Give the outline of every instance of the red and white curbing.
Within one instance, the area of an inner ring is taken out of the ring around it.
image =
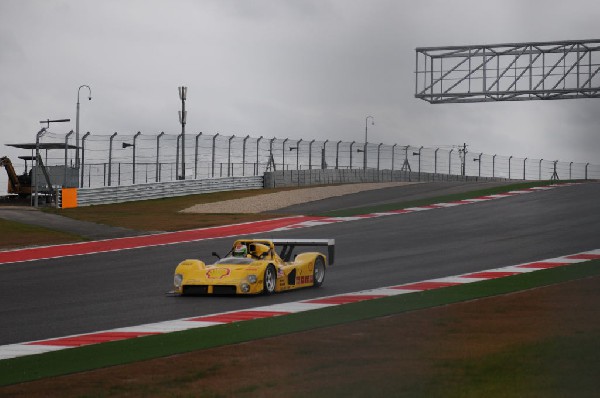
[[[600,249],[570,255],[465,274],[367,290],[293,302],[277,304],[249,309],[174,320],[116,329],[87,334],[75,335],[52,339],[0,346],[0,360],[38,354],[70,348],[121,340],[168,333],[250,320],[279,316],[357,302],[398,295],[418,292],[503,277],[600,259]]]

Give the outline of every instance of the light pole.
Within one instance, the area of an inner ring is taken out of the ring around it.
[[[364,163],[363,168],[366,172],[367,166],[367,154],[368,136],[368,119],[371,118],[372,124],[373,126],[374,124],[374,117],[369,115],[365,119],[365,135],[364,154]]]
[[[91,88],[87,85],[81,85],[78,89],[77,99],[76,114],[76,133],[75,131],[76,139],[76,151],[75,168],[79,168],[80,163],[79,158],[80,160],[79,151],[79,124],[80,116],[79,118],[80,112],[80,92],[81,88],[85,87],[88,89],[89,93],[88,100],[92,100]]]
[[[187,117],[187,113],[185,109],[185,103],[187,95],[187,87],[183,86],[178,87],[179,93],[179,97],[181,100],[182,105],[182,109],[179,113],[179,118],[182,128],[181,132],[182,140],[181,144],[182,146],[181,155],[182,153],[181,162],[181,179],[185,180],[186,176],[185,169],[185,126]],[[179,176],[176,177],[179,179]]]

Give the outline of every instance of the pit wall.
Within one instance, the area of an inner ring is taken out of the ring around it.
[[[482,182],[497,181],[510,181],[505,178],[500,178],[439,174],[420,172],[414,172],[395,170],[368,170],[358,169],[354,170],[342,169],[316,169],[312,170],[298,170],[266,172],[264,175],[264,188],[273,188],[299,186],[326,185],[335,184],[377,182],[421,182],[444,181],[478,181]]]

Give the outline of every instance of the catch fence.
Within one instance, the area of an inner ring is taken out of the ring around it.
[[[67,169],[75,169],[78,175],[77,184],[80,188],[143,184],[183,180],[194,180],[229,177],[261,176],[268,171],[309,170],[319,169],[408,171],[427,173],[500,178],[520,180],[575,179],[600,179],[600,165],[543,159],[520,158],[506,155],[488,154],[471,151],[460,145],[428,148],[396,144],[258,137],[199,133],[182,135],[137,133],[133,134],[83,134],[79,144],[79,168],[76,163],[76,145],[74,134],[58,134],[47,131],[40,135],[39,143],[64,143],[64,149],[45,150],[40,153],[46,166],[63,166]],[[66,178],[57,185],[74,186],[72,179]],[[185,143],[185,159],[181,158],[181,148]]]

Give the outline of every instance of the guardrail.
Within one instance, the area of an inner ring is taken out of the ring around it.
[[[120,186],[91,188],[82,188],[77,190],[76,206],[82,206],[116,203],[139,200],[157,199],[161,198],[235,190],[263,189],[263,176],[250,176],[248,177],[231,177],[210,179],[194,180],[188,180]],[[58,206],[63,208],[63,191],[59,190]]]
[[[407,181],[420,182],[443,181],[477,181],[481,182],[496,181],[510,181],[506,178],[490,177],[466,176],[435,173],[405,171],[399,170],[380,170],[370,169],[365,171],[360,169],[348,170],[338,170],[330,169],[328,170],[298,170],[266,172],[264,179],[264,188],[276,188],[296,186],[303,186],[337,184],[358,183],[387,182],[398,182]]]

